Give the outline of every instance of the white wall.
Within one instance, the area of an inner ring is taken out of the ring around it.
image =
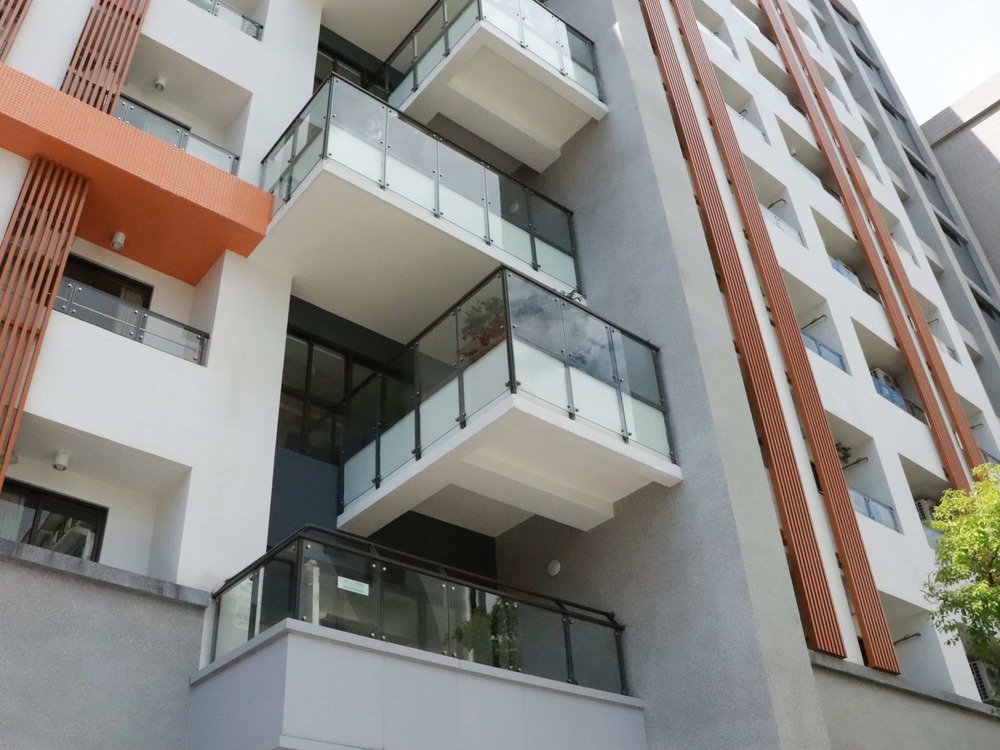
[[[163,499],[143,517],[152,541],[148,553],[148,570],[137,571],[196,587],[211,588],[264,552],[270,504],[270,487],[290,282],[265,274],[240,256],[226,253],[193,292],[191,323],[212,332],[211,350],[206,367],[185,361],[63,314],[53,313],[26,405],[26,413],[106,442],[105,453],[121,446],[190,469],[186,488],[162,485]],[[96,496],[85,498],[103,505]]]

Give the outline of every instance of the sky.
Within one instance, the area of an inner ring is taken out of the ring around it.
[[[853,0],[918,122],[924,122],[1000,70],[1000,0]]]

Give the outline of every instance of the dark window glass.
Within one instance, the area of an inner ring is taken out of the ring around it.
[[[0,490],[0,538],[30,544],[84,559],[97,560],[107,514],[106,509],[71,499],[13,481],[7,481]]]
[[[64,274],[65,278],[70,279],[112,295],[132,305],[148,309],[151,301],[152,287],[111,270],[76,256],[70,255],[67,261]]]
[[[314,84],[317,89],[333,72],[358,86],[362,85],[363,73],[359,67],[345,60],[334,53],[324,50],[317,52],[314,80]]]
[[[372,374],[375,368],[354,361],[354,356],[310,340],[303,335],[287,334],[277,435],[277,445],[329,463],[338,463],[344,428],[343,413],[343,402],[348,392]]]

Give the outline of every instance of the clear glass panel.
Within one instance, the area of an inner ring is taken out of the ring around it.
[[[289,617],[295,617],[293,606],[299,542],[294,542],[265,564],[263,568],[256,574],[255,589],[255,626],[254,635],[259,634],[273,625]]]
[[[329,157],[376,182],[381,182],[387,108],[377,100],[360,90],[342,81],[335,79],[333,88],[332,117],[329,140]]]
[[[175,322],[158,316],[145,310],[140,316],[140,323],[136,338],[146,345],[156,349],[190,361],[200,362],[202,358],[203,335],[186,328]]]
[[[443,6],[439,6],[431,14],[417,31],[414,37],[415,51],[416,56],[415,71],[417,85],[419,85],[444,58],[446,54],[444,35],[444,11]]]
[[[329,83],[311,101],[294,126],[294,155],[288,178],[288,190],[293,192],[322,158],[324,134],[326,129],[329,100]]]
[[[386,188],[431,211],[436,210],[437,141],[416,126],[404,120],[395,111],[390,111],[388,118],[387,159],[386,168]]]
[[[521,9],[523,24],[524,43],[527,49],[551,66],[558,70],[562,70],[561,53],[563,42],[563,31],[566,27],[543,6],[531,0],[521,0]]]
[[[144,108],[136,103],[130,102],[124,114],[123,120],[127,123],[160,140],[174,146],[180,146],[182,136],[187,130],[176,123]]]
[[[463,304],[458,313],[460,363],[464,369],[465,413],[468,418],[503,394],[509,387],[509,369],[507,357],[507,348],[503,345],[507,338],[502,279],[498,275]]]
[[[222,658],[254,636],[254,621],[251,616],[254,597],[255,580],[249,576],[231,588],[219,597],[217,607],[215,652],[214,659]]]
[[[451,646],[452,654],[462,659],[489,666],[504,668],[512,667],[515,648],[511,636],[510,614],[513,610],[510,602],[497,595],[468,587],[451,584],[449,588],[449,602],[450,624],[453,641]]]
[[[483,20],[487,21],[499,30],[517,42],[521,42],[520,5],[519,0],[481,0]]]
[[[305,409],[304,401],[300,398],[283,392],[280,397],[276,446],[296,451],[302,451],[303,428]]]
[[[344,394],[346,360],[342,354],[318,345],[314,345],[310,386],[310,394],[312,398],[321,400],[331,404],[336,404],[343,400]],[[286,367],[288,360],[288,347],[286,343]],[[283,384],[287,384],[283,378]]]
[[[378,592],[376,563],[369,558],[349,551],[311,541],[304,541],[303,566],[299,599],[299,620],[368,637],[375,636],[377,629],[377,610]]]
[[[624,409],[626,425],[630,439],[668,457],[670,452],[665,416],[662,410],[658,376],[655,361],[656,353],[647,346],[613,328],[612,336]]]
[[[572,304],[562,302],[564,327],[567,347],[567,361],[570,367],[573,405],[578,416],[620,435],[624,431],[610,342],[610,326]]]
[[[597,97],[599,93],[592,43],[573,29],[565,27],[570,61],[564,60],[571,78]]]
[[[871,516],[877,522],[887,527],[895,530],[897,527],[894,509],[885,504],[875,500],[870,500],[869,505]]]
[[[507,176],[487,169],[487,183],[490,239],[491,243],[527,263],[533,263],[531,231],[528,216],[528,203],[527,190],[520,184]]]
[[[348,416],[344,447],[345,455],[352,456],[344,465],[344,501],[347,505],[373,486],[376,473],[376,448],[375,444],[376,426],[379,416],[381,380],[377,375],[357,389],[347,402]]]
[[[414,74],[414,44],[411,38],[387,64],[388,86],[391,92],[388,98],[389,105],[396,108],[400,107],[415,89]]]
[[[577,282],[574,261],[572,253],[572,240],[569,215],[563,210],[535,193],[531,193],[531,218],[535,236],[535,246],[537,262],[542,270],[561,281],[576,286]]]
[[[437,653],[446,654],[450,652],[450,641],[448,617],[448,584],[442,580],[396,565],[382,563],[380,577],[380,635],[390,642]]]
[[[439,166],[439,214],[448,221],[482,238],[486,237],[486,181],[484,177],[484,167],[469,157],[444,143],[440,143],[438,152]]]
[[[618,636],[613,628],[584,620],[572,619],[570,629],[570,639],[575,682],[583,686],[616,693],[622,692],[617,643]]]
[[[568,678],[563,617],[561,614],[522,603],[514,602],[511,606],[508,621],[512,640],[516,643],[515,656],[516,667],[524,673],[565,682]]]
[[[82,285],[76,285],[73,295],[73,302],[69,307],[68,314],[104,329],[134,339],[143,309],[127,303],[119,298]]]
[[[222,148],[188,132],[182,139],[182,148],[188,153],[226,172],[234,173],[237,161],[234,155]]]
[[[444,4],[446,8],[449,22],[449,29],[448,34],[450,47],[453,49],[478,20],[478,8],[476,0],[445,0]]]
[[[414,458],[416,434],[414,406],[415,402],[415,387],[413,377],[413,349],[407,349],[403,356],[388,365],[383,376],[383,403],[382,430],[380,452],[380,474],[383,479]]]
[[[567,375],[564,360],[566,353],[566,343],[563,328],[561,301],[553,295],[513,274],[508,274],[508,287],[512,332],[514,339],[515,369],[519,389],[556,406],[561,409],[567,409],[570,403],[567,388]]]
[[[264,163],[262,169],[262,183],[264,190],[278,196],[274,211],[288,195],[285,171],[293,155],[293,133],[286,133],[275,147],[270,155]]]
[[[436,441],[458,427],[459,421],[459,404],[457,375],[458,361],[456,315],[451,313],[423,336],[419,343],[419,364],[421,399],[420,418],[421,448],[425,450]]]

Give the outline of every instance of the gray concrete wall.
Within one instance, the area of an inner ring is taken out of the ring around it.
[[[616,611],[627,628],[624,644],[633,693],[647,701],[646,724],[651,749],[824,748],[828,746],[771,498],[723,305],[689,181],[640,10],[635,0],[551,0],[550,6],[597,43],[598,64],[610,113],[603,121],[588,126],[567,145],[561,158],[535,182],[541,190],[574,210],[584,292],[592,309],[660,346],[675,445],[685,481],[671,491],[652,485],[616,506],[616,518],[584,534],[535,518],[498,539],[499,578]],[[563,572],[555,579],[546,576],[546,563],[555,557],[563,562]]]
[[[185,741],[190,676],[198,666],[207,593],[182,588],[137,575],[15,543],[0,541],[0,601],[3,609],[0,630],[0,748],[15,750],[138,750],[182,750]]]
[[[939,750],[943,748],[961,748],[969,750],[983,750],[1000,747],[1000,721],[992,717],[989,708],[955,696],[931,697],[909,689],[904,681],[877,673],[855,665],[833,663],[818,656],[815,674],[833,750]]]

